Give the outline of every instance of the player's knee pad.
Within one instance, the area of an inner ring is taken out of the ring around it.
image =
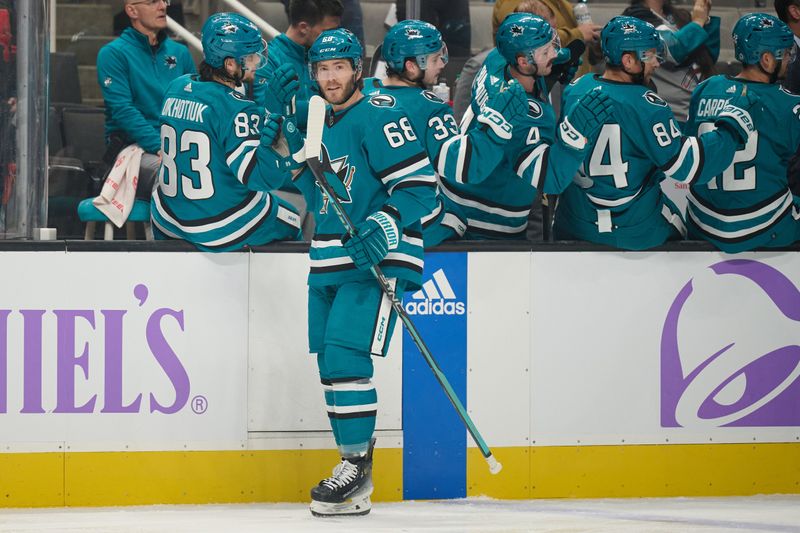
[[[372,360],[370,354],[364,351],[354,349],[342,346],[334,345],[325,345],[325,350],[318,355],[318,363],[321,379],[326,380],[340,380],[346,378],[353,381],[357,381],[361,379],[368,379],[372,377],[374,369]]]

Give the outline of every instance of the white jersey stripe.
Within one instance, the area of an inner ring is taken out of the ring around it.
[[[699,220],[694,212],[694,208],[695,204],[692,203],[688,204],[687,213],[698,226],[706,232],[723,239],[733,239],[747,236],[758,232],[763,229],[768,227],[783,215],[792,202],[791,196],[787,203],[778,210],[767,220],[760,224],[734,231],[725,231],[705,224]]]
[[[258,192],[253,197],[250,202],[241,209],[233,213],[224,219],[211,223],[197,226],[193,225],[184,225],[170,216],[162,206],[159,193],[153,194],[153,202],[159,214],[166,221],[180,229],[183,232],[189,234],[198,234],[223,228],[251,212],[254,207],[259,203],[266,193],[262,192]],[[266,207],[268,208],[271,202],[271,197],[267,194],[266,201]]]
[[[473,227],[488,230],[505,233],[518,233],[525,230],[527,227],[527,221],[520,225],[514,226],[495,224],[473,219],[468,219],[468,224]]]
[[[417,162],[395,171],[380,179],[384,184],[388,185],[392,180],[405,175],[410,174],[430,164],[429,158],[425,157],[421,160],[417,161]],[[432,177],[435,182],[435,176],[432,176]]]
[[[226,160],[227,165],[230,166],[241,154],[246,148],[251,147],[256,147],[260,144],[260,140],[246,140],[239,145],[231,154]]]
[[[530,209],[515,211],[486,205],[477,201],[463,198],[459,196],[445,187],[442,187],[442,192],[449,198],[457,204],[476,209],[490,214],[494,214],[509,217],[527,217]]]
[[[787,190],[785,195],[775,200],[769,204],[756,211],[737,215],[724,215],[716,212],[701,204],[694,196],[691,192],[687,195],[687,200],[699,211],[722,222],[730,223],[743,222],[755,219],[768,214],[777,209],[783,211],[786,207],[786,203],[792,203],[793,200],[791,191]]]

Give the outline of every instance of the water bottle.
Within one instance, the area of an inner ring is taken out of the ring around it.
[[[438,97],[445,102],[449,104],[450,98],[450,89],[448,85],[444,82],[440,82],[440,83],[432,87],[432,92]]]
[[[587,24],[591,24],[592,20],[590,12],[587,4],[583,1],[578,1],[573,7],[573,13],[576,19],[578,25]]]

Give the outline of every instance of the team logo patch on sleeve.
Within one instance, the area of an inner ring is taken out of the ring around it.
[[[166,56],[164,60],[165,61],[165,65],[170,69],[174,69],[177,65],[177,58],[174,56]]]
[[[423,97],[424,97],[430,101],[436,103],[444,103],[444,101],[432,92],[427,90],[423,90],[422,93]]]
[[[652,91],[648,91],[643,94],[644,99],[651,104],[663,107],[667,107],[668,105],[662,98]]]
[[[370,97],[369,101],[373,106],[378,107],[385,107],[390,108],[395,106],[396,100],[393,96],[386,94],[378,94]]]
[[[543,115],[543,111],[541,106],[536,102],[528,99],[528,116],[535,119],[539,118]]]

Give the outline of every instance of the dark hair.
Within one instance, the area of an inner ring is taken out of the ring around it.
[[[343,13],[343,6],[341,0],[291,0],[288,9],[288,16],[290,25],[295,26],[301,22],[305,22],[312,26],[317,24],[323,20],[326,16],[341,17]]]
[[[797,0],[775,0],[774,4],[774,8],[779,19],[785,23],[789,24],[790,20],[789,17],[788,8],[790,5],[794,5],[800,7],[800,2]]]
[[[716,74],[715,61],[709,50],[705,45],[701,45],[690,53],[680,66],[687,66],[694,63],[698,65],[702,81],[715,74]],[[644,0],[631,0],[631,5],[622,14],[635,17],[650,23],[657,27],[662,24],[661,19],[652,12],[649,8],[644,5]],[[662,8],[665,16],[673,20],[679,30],[692,21],[690,12],[685,9],[673,5],[671,0],[665,0]]]

